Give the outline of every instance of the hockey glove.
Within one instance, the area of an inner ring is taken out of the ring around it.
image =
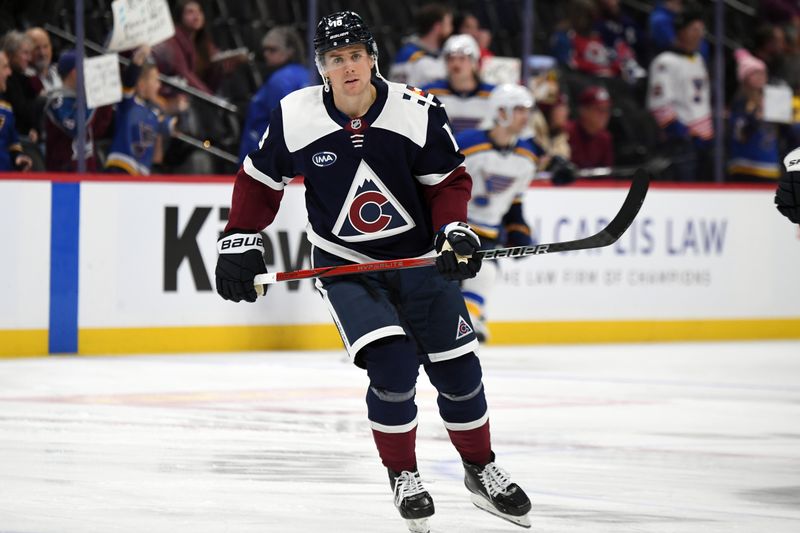
[[[558,186],[568,185],[574,182],[576,178],[576,168],[574,164],[563,157],[559,156],[553,156],[547,168],[551,175],[551,181],[553,185]]]
[[[435,237],[434,244],[438,255],[436,262],[437,269],[446,279],[459,281],[475,277],[481,266],[481,257],[475,253],[480,249],[480,239],[465,222],[452,222],[440,228]]]
[[[257,294],[254,287],[254,279],[256,275],[268,272],[263,258],[264,250],[261,234],[247,233],[242,233],[234,229],[224,234],[218,241],[218,250],[219,254],[215,272],[217,292],[222,298],[236,302],[243,300],[250,302],[256,302]]]
[[[780,178],[776,192],[775,201],[776,206],[780,213],[787,217],[790,221],[796,224],[800,224],[800,149],[796,149],[788,155],[784,161],[788,172]]]

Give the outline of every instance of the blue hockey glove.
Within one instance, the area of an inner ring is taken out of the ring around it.
[[[218,241],[218,250],[219,254],[215,272],[217,292],[222,298],[236,302],[242,301],[255,302],[258,297],[254,287],[254,279],[256,275],[268,272],[263,258],[264,250],[261,234],[254,233],[244,233],[234,230],[224,233]]]
[[[480,249],[480,239],[465,222],[452,222],[442,227],[437,233],[434,241],[435,249],[439,255],[436,259],[436,266],[439,271],[446,279],[458,281],[475,277],[481,266],[481,257],[475,253]]]
[[[507,247],[529,246],[532,244],[532,240],[529,227],[525,224],[511,224],[505,227],[506,235],[505,243]]]

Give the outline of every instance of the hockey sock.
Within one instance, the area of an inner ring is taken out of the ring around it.
[[[485,423],[478,428],[466,430],[454,430],[448,428],[448,433],[451,441],[456,449],[464,460],[471,463],[483,466],[491,462],[491,447],[489,423],[488,418]]]
[[[395,472],[409,471],[413,473],[416,469],[415,441],[416,437],[416,425],[411,430],[403,433],[388,433],[373,429],[373,436],[383,465]]]

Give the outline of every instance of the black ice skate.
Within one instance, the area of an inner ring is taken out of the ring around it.
[[[433,515],[435,511],[433,501],[429,494],[424,488],[417,472],[403,471],[399,473],[389,470],[390,483],[394,493],[394,502],[401,516],[405,520],[411,533],[429,533],[430,530],[426,519]]]
[[[492,452],[491,462],[484,467],[464,461],[465,475],[465,485],[471,493],[472,502],[479,508],[522,527],[531,528],[531,523],[527,515],[531,508],[531,502],[523,490],[517,485],[511,482],[507,473],[494,463],[495,456]]]

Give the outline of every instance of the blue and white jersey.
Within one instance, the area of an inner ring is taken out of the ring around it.
[[[422,89],[436,96],[444,106],[453,129],[456,134],[466,130],[478,128],[484,121],[490,118],[491,112],[488,96],[495,87],[491,84],[480,82],[474,91],[467,93],[460,93],[454,90],[446,79],[440,79],[422,87]]]
[[[468,207],[468,223],[482,236],[493,239],[498,238],[503,222],[503,218],[514,202],[520,201],[537,170],[538,159],[544,151],[530,138],[519,138],[513,147],[506,149],[498,149],[492,142],[487,130],[467,130],[456,137],[464,155],[466,168],[473,180],[472,198]]]
[[[12,107],[10,103],[0,97],[0,171],[7,171],[14,170],[14,158],[20,153],[22,153],[22,147],[17,134],[14,115]]]
[[[416,87],[420,87],[446,76],[446,68],[445,63],[438,50],[429,50],[416,36],[412,36],[404,43],[395,56],[389,72],[389,80],[410,85]]]
[[[434,232],[444,223],[465,219],[470,182],[444,110],[434,96],[409,86],[372,78],[378,97],[363,117],[351,119],[336,109],[331,93],[323,91],[322,86],[308,87],[288,94],[273,112],[259,148],[245,158],[235,186],[229,228],[260,230],[273,219],[285,185],[298,175],[304,178],[308,216],[307,236],[312,244],[336,256],[356,262],[423,256],[431,253]],[[266,191],[253,185],[251,179],[266,186]]]
[[[106,162],[106,168],[118,168],[132,175],[149,175],[152,167],[157,137],[161,135],[169,138],[171,125],[175,122],[174,117],[170,118],[156,105],[145,101],[131,93],[126,95],[117,107],[115,130],[113,141]]]

